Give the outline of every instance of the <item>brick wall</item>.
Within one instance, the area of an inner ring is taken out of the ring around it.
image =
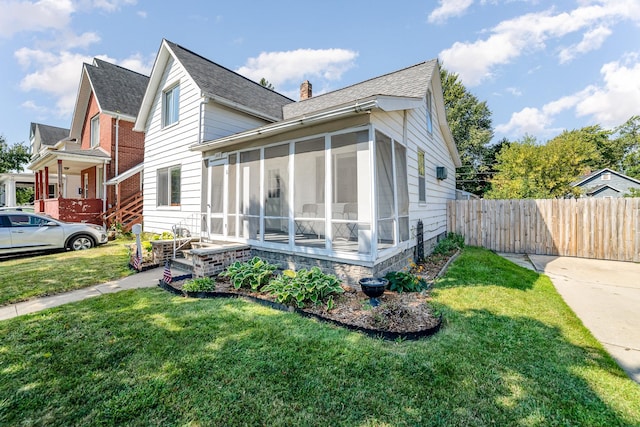
[[[224,270],[230,265],[237,261],[244,262],[249,261],[253,255],[250,246],[245,246],[232,249],[219,249],[215,250],[207,249],[192,249],[190,255],[193,265],[193,277],[208,277],[216,275]]]

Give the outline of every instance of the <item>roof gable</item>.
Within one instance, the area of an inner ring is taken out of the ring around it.
[[[163,39],[153,67],[150,79],[134,129],[140,131],[144,131],[165,69],[171,56],[178,62],[200,90],[202,95],[240,111],[271,121],[282,120],[282,106],[294,101],[239,74],[215,63],[173,42]]]
[[[283,106],[294,101],[247,78],[199,55],[179,45],[169,41],[165,41],[184,68],[204,94],[211,97],[219,97],[261,113],[266,116],[281,120]]]
[[[609,168],[603,168],[582,177],[577,180],[570,185],[573,187],[582,187],[589,184],[593,181],[599,177],[604,173],[609,173],[617,175],[619,177],[629,181],[635,184],[640,184],[640,180],[633,178]]]
[[[147,76],[141,74],[96,58],[93,66],[86,65],[86,70],[99,105],[102,112],[120,113],[132,117],[136,117],[138,113],[149,79]]]
[[[31,133],[41,145],[54,146],[58,142],[69,137],[70,130],[69,129],[36,123],[31,123]]]
[[[425,97],[438,61],[434,59],[403,69],[364,81],[338,90],[320,95],[298,102],[283,106],[284,119],[287,119],[313,113],[374,96],[389,96],[421,99]]]
[[[121,116],[124,120],[134,121],[139,111],[149,79],[147,76],[102,60],[95,58],[92,65],[84,63],[76,100],[70,133],[73,138],[79,139],[83,128],[91,94],[95,96],[96,102],[101,113]]]

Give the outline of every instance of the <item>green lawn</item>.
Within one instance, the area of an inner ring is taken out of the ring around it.
[[[388,342],[240,300],[198,300],[176,297],[156,288],[110,294],[0,323],[0,425],[216,425],[439,426],[617,426],[640,425],[640,386],[628,379],[557,295],[548,278],[520,268],[487,251],[468,247],[435,288],[434,300],[446,320],[440,333],[420,341]]]
[[[124,245],[131,241],[117,240],[89,250],[57,252],[45,255],[30,256],[0,261],[0,306],[30,299],[36,297],[49,295],[64,292],[114,280],[133,273],[128,267],[128,252]]]

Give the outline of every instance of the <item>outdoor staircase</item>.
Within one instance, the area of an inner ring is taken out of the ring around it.
[[[124,232],[130,232],[134,224],[141,224],[143,217],[143,197],[142,192],[138,192],[124,201],[117,204],[103,213],[101,216],[103,221],[109,229],[114,224]]]

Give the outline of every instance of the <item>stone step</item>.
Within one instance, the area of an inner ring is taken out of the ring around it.
[[[191,259],[181,258],[175,258],[171,260],[171,269],[189,273],[193,273],[193,264]]]

